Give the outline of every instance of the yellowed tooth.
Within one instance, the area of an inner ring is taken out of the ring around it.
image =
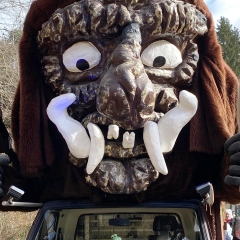
[[[107,138],[110,139],[114,139],[112,138],[117,139],[119,136],[119,126],[112,124],[113,125],[109,125],[108,130]]]
[[[125,148],[133,148],[135,143],[135,133],[133,132],[132,131],[129,135],[129,132],[125,132],[123,135],[122,147],[123,146]]]
[[[154,122],[149,121],[145,124],[143,134],[143,138],[148,154],[153,165],[155,169],[156,170],[164,175],[168,174],[168,171],[163,154],[162,153],[159,136],[158,129],[158,125]]]
[[[88,157],[90,148],[90,140],[87,133],[85,128],[83,127],[81,123],[75,120],[68,115],[67,111],[67,107],[74,102],[76,98],[75,94],[71,93],[66,93],[68,94],[63,94],[52,99],[47,108],[47,114],[50,120],[55,124],[59,131],[62,135],[66,142],[70,152],[77,158],[84,158]]]
[[[104,137],[101,130],[100,129],[97,125],[92,123],[88,123],[87,127],[90,135],[91,140],[91,144],[90,149],[86,171],[89,174],[91,174],[102,160],[104,155],[105,143]]]

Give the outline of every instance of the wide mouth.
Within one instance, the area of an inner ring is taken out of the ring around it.
[[[117,194],[130,194],[146,190],[150,184],[156,180],[160,174],[167,175],[168,171],[164,156],[167,153],[171,152],[180,131],[191,119],[195,115],[197,108],[197,99],[193,94],[184,90],[179,93],[178,104],[169,110],[164,114],[161,112],[153,112],[152,116],[148,118],[143,127],[132,130],[127,130],[122,127],[120,123],[96,111],[85,116],[81,121],[77,121],[68,115],[67,109],[76,99],[76,95],[72,93],[63,94],[53,99],[48,106],[47,112],[50,119],[55,123],[66,142],[71,154],[70,161],[77,166],[83,166],[86,162],[85,177],[87,183],[93,186],[101,188],[105,192]],[[167,98],[162,102],[167,103]]]
[[[105,117],[100,114],[101,113],[95,112],[93,115],[98,119],[100,119],[99,122],[95,121],[94,122],[101,130],[104,137],[105,144],[104,159],[109,159],[109,158],[117,160],[126,160],[139,157],[141,155],[145,155],[145,157],[148,157],[147,152],[143,139],[143,128],[128,131],[119,126],[115,124],[105,125],[101,121]],[[125,133],[134,134],[134,142],[132,143],[132,147],[127,148],[123,146],[123,142],[127,139],[124,136]],[[109,135],[110,130],[111,126],[114,126],[118,129],[117,132],[118,137],[115,140],[114,137],[110,138]],[[85,128],[87,129],[87,127],[89,116],[86,117],[88,118],[83,119],[82,123]],[[102,116],[101,118],[98,116]]]
[[[144,128],[141,128],[129,131],[117,125],[109,119],[97,112],[89,115],[81,121],[82,124],[88,131],[87,126],[90,122],[90,120],[99,127],[104,138],[105,146],[104,151],[104,155],[101,161],[91,173],[86,173],[86,179],[87,183],[93,186],[101,188],[103,191],[114,194],[124,193],[125,194],[130,194],[146,190],[150,184],[159,178],[159,173],[153,166],[147,151],[143,138],[143,134]],[[73,158],[73,155],[71,158],[72,163],[78,166],[84,163],[91,164],[86,160]],[[117,131],[117,137],[115,138],[110,136],[111,128],[113,125]],[[165,114],[159,114],[159,117],[155,119],[156,123],[159,120],[160,116]],[[134,136],[132,140],[128,141],[128,136]]]

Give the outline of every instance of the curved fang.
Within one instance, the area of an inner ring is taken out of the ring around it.
[[[147,121],[144,127],[143,136],[143,138],[148,154],[153,165],[155,169],[156,170],[165,175],[168,174],[168,171],[163,154],[162,153],[159,136],[158,131],[158,127],[157,123],[151,121]]]
[[[97,125],[92,123],[88,123],[87,127],[90,135],[91,140],[91,144],[88,161],[86,169],[87,174],[91,174],[95,169],[97,166],[101,161],[103,159],[105,147],[105,142],[104,137],[101,130],[100,129]]]
[[[71,93],[66,93],[68,94],[63,94],[52,99],[47,108],[47,114],[50,120],[54,123],[65,140],[71,154],[77,158],[85,158],[89,156],[90,144],[90,140],[85,129],[80,122],[77,121],[70,117],[67,112],[67,107],[74,102],[76,98],[75,94]]]
[[[162,152],[166,153],[171,151],[181,130],[191,119],[195,114],[197,110],[198,105],[198,101],[196,97],[191,93],[185,90],[184,90],[180,92],[179,97],[179,104],[174,108],[169,111],[159,120],[158,124],[158,128],[161,148],[162,148]]]

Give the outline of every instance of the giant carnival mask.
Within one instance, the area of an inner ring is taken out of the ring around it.
[[[110,193],[132,193],[146,190],[150,183],[156,180],[160,174],[167,175],[168,171],[164,158],[165,154],[171,152],[179,132],[194,115],[197,109],[197,99],[193,94],[185,90],[192,84],[192,78],[197,67],[199,57],[197,44],[194,39],[207,32],[207,21],[205,16],[193,5],[178,0],[126,1],[114,1],[108,0],[102,1],[91,0],[77,2],[56,11],[48,21],[43,24],[42,29],[38,34],[38,43],[42,58],[43,71],[46,81],[54,90],[58,96],[51,101],[48,107],[47,112],[50,119],[55,124],[67,143],[70,153],[70,160],[74,165],[79,166],[86,164],[86,182]]]

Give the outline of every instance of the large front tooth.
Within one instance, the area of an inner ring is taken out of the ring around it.
[[[117,139],[119,136],[119,126],[112,124],[113,125],[109,125],[108,130],[107,138],[110,139],[114,139],[112,138]]]
[[[85,129],[80,122],[77,121],[70,117],[67,112],[67,107],[74,102],[76,98],[75,94],[71,93],[66,93],[68,94],[63,94],[52,99],[47,108],[47,114],[50,120],[55,124],[59,131],[62,135],[66,142],[70,152],[77,158],[84,158],[88,157],[90,148],[90,140]]]
[[[143,134],[143,138],[148,154],[153,165],[155,169],[164,175],[168,174],[168,170],[166,165],[164,157],[162,153],[159,136],[158,131],[158,125],[154,122],[149,121],[145,124]]]
[[[160,142],[162,149],[163,152],[170,152],[172,149],[180,132],[184,126],[188,123],[195,114],[197,109],[198,103],[197,98],[191,93],[187,91],[184,90],[180,92],[179,97],[179,105],[169,111],[159,120],[158,125],[158,129],[160,137]]]
[[[92,123],[88,123],[87,127],[90,135],[91,140],[91,144],[88,161],[86,169],[86,171],[89,175],[90,174],[94,171],[97,166],[101,161],[104,155],[105,144],[104,137],[102,133],[102,132],[98,126]]]
[[[123,146],[125,148],[133,148],[135,143],[135,133],[133,132],[132,131],[129,135],[129,132],[125,132],[123,135],[122,147]]]

